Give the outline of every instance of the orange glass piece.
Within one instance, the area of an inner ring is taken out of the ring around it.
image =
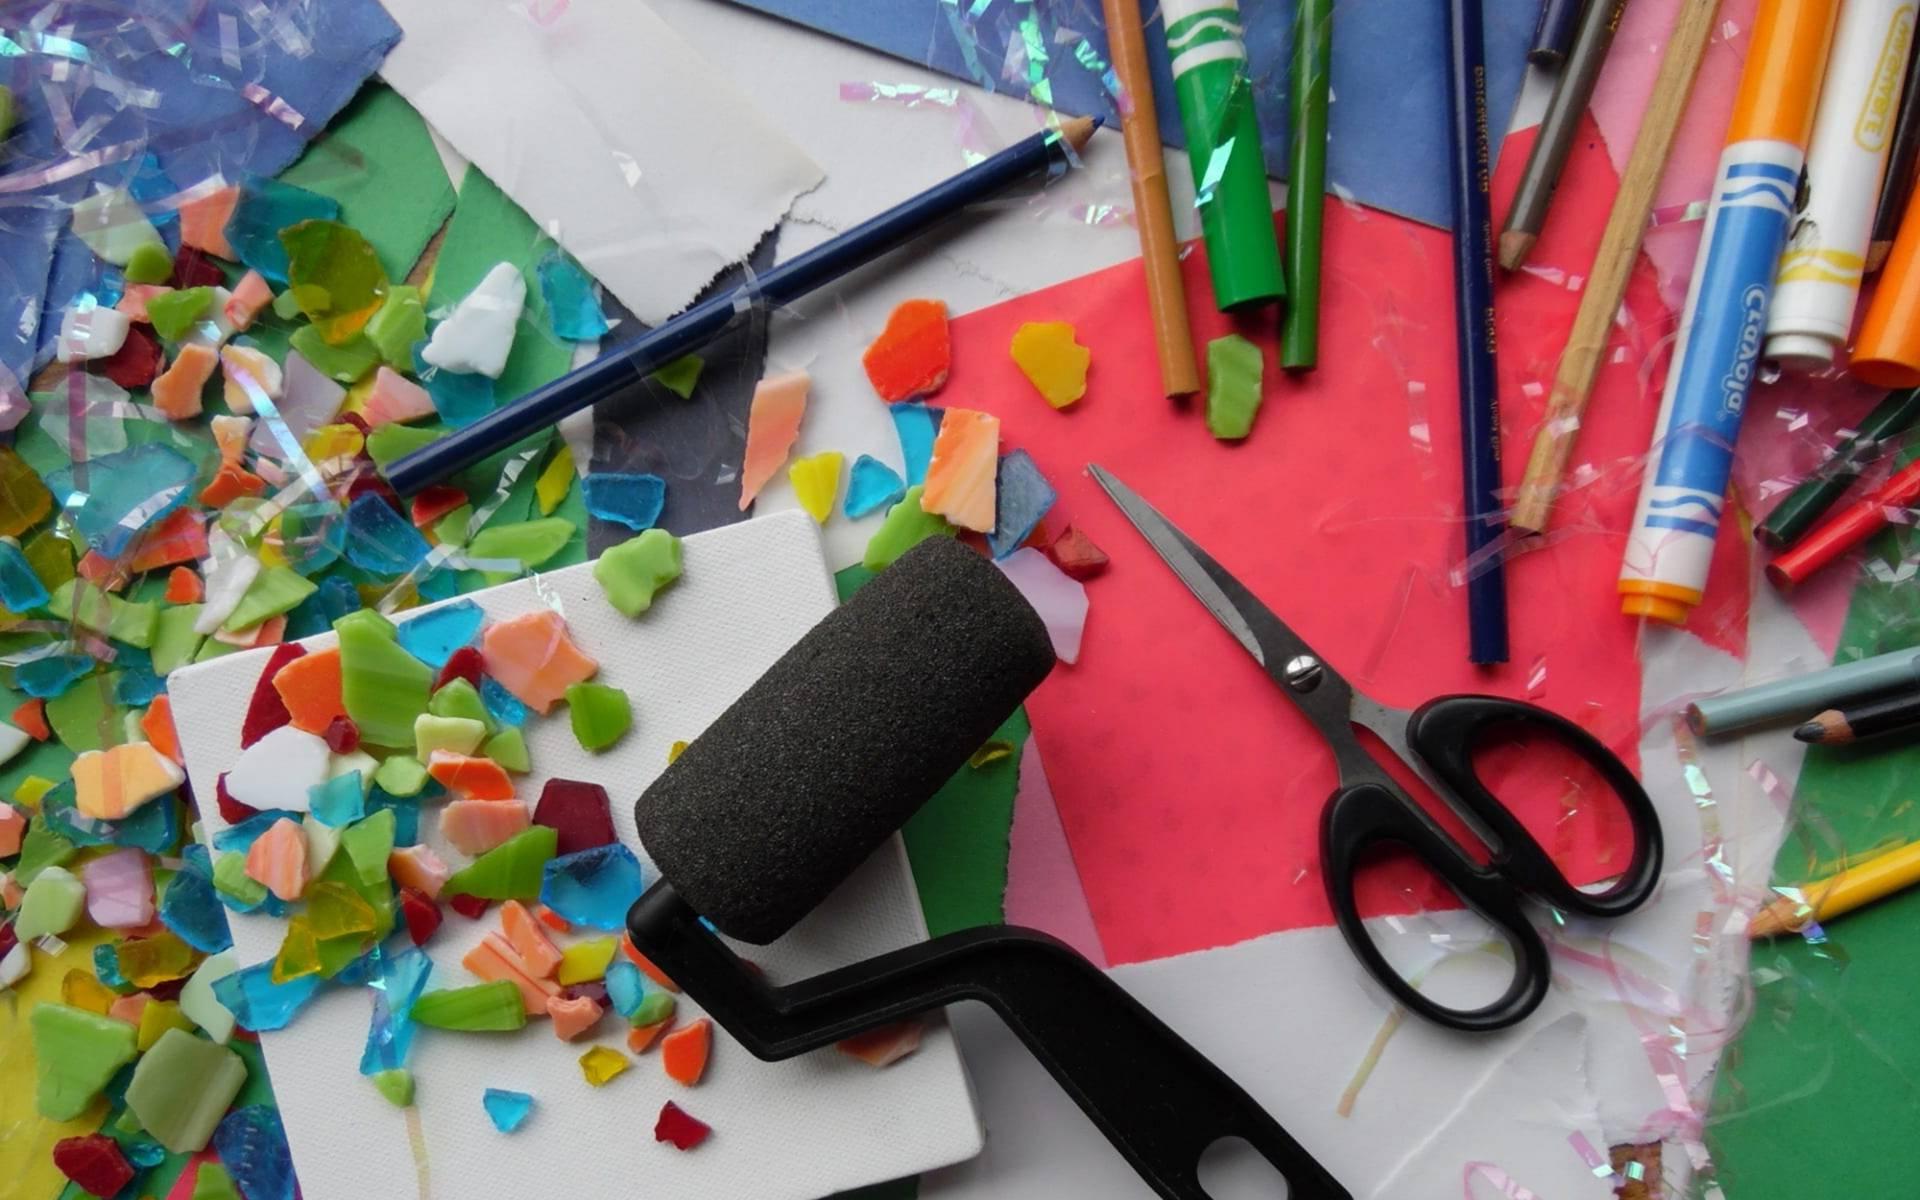
[[[179,210],[181,244],[229,260],[235,260],[237,255],[225,236],[225,229],[233,214],[239,195],[239,185],[228,185],[182,205]]]
[[[147,742],[133,742],[101,750],[83,751],[71,764],[70,775],[74,788],[74,806],[79,815],[96,820],[122,820],[149,802],[178,788],[186,779],[180,765]]]
[[[512,800],[514,796],[513,784],[506,770],[493,760],[483,757],[458,754],[443,750],[436,750],[429,756],[428,774],[458,798],[476,801]]]
[[[657,985],[678,995],[680,988],[636,948],[628,937],[622,935],[622,948],[627,957],[631,960]]]
[[[711,1020],[703,1017],[666,1035],[660,1042],[663,1069],[669,1077],[686,1086],[694,1086],[701,1080],[708,1062],[711,1044]]]
[[[177,763],[183,763],[170,706],[170,698],[165,692],[154,697],[141,719],[141,729],[147,740],[155,749]]]
[[[271,304],[274,298],[270,285],[257,271],[249,271],[235,286],[224,308],[224,316],[236,331],[245,331],[265,308]]]
[[[199,495],[199,501],[209,508],[222,508],[239,498],[263,495],[265,488],[264,480],[235,463],[224,462],[216,474]]]
[[[279,899],[290,902],[299,898],[308,883],[307,840],[302,826],[293,820],[284,818],[275,823],[252,844],[247,853],[244,874],[265,886]]]
[[[555,1035],[564,1041],[573,1041],[590,1031],[599,1022],[605,1010],[591,998],[585,996],[569,999],[556,995],[546,999],[546,1013],[552,1019]]]
[[[591,678],[597,670],[597,662],[582,652],[571,640],[563,618],[551,610],[545,609],[492,624],[483,635],[481,649],[487,672],[515,697],[545,716],[563,697],[568,686]]]
[[[926,512],[943,516],[957,526],[983,533],[992,531],[996,522],[996,483],[1000,422],[992,414],[966,409],[947,409],[942,420],[927,471],[920,507]]]
[[[218,353],[210,347],[195,342],[181,346],[173,364],[150,384],[150,394],[155,406],[171,420],[180,421],[198,416],[202,412],[201,393],[220,362]]]
[[[482,980],[511,982],[520,990],[527,1016],[542,1016],[548,1013],[548,1000],[560,994],[558,985],[535,976],[500,934],[491,933],[461,960],[464,967]]]
[[[629,1031],[627,1042],[630,1051],[637,1055],[646,1052],[661,1035],[671,1028],[673,1021],[671,1017],[666,1020],[634,1028]]]
[[[477,856],[497,847],[529,827],[531,823],[525,804],[513,801],[455,800],[441,809],[440,830],[447,842],[462,853]]]
[[[877,394],[891,404],[936,392],[945,383],[951,367],[951,350],[947,309],[942,301],[919,299],[903,302],[893,310],[883,331],[863,354],[862,363]]]
[[[208,557],[209,545],[205,527],[206,515],[189,508],[180,508],[167,515],[143,536],[130,564],[131,572],[138,573],[176,564],[198,561]]]
[[[336,647],[309,653],[282,666],[273,677],[273,686],[287,710],[293,727],[310,733],[323,734],[334,719],[346,715],[342,694],[341,652]]]
[[[806,407],[810,379],[806,373],[796,371],[768,377],[757,385],[751,401],[747,436],[741,472],[741,495],[738,507],[744,512],[786,462],[797,438]]]
[[[885,1067],[911,1054],[920,1046],[924,1032],[924,1023],[917,1019],[910,1019],[874,1029],[843,1040],[835,1045],[840,1051],[874,1067]]]
[[[128,568],[122,563],[104,556],[96,551],[90,550],[75,563],[75,574],[95,588],[106,592],[117,593],[124,588],[130,577]]]
[[[45,715],[45,700],[40,698],[32,698],[22,704],[11,713],[11,723],[26,732],[37,741],[46,741],[51,735],[51,730]]]
[[[398,848],[390,853],[387,864],[388,875],[401,887],[412,888],[431,898],[437,898],[451,873],[450,869],[428,845],[422,844]]]
[[[204,596],[204,585],[202,579],[192,568],[183,565],[174,567],[169,574],[164,597],[168,604],[188,604],[200,602]]]
[[[561,961],[561,952],[556,948],[527,907],[518,900],[508,900],[503,904],[501,912],[502,932],[506,940],[534,976],[543,979],[552,979]]]

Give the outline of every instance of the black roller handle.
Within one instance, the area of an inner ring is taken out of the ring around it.
[[[773,987],[737,957],[666,882],[649,888],[628,915],[629,934],[636,947],[757,1058],[778,1062],[961,1000],[979,1000],[993,1009],[1154,1191],[1168,1200],[1209,1200],[1199,1181],[1200,1156],[1220,1138],[1243,1138],[1287,1180],[1289,1200],[1350,1200],[1350,1194],[1236,1083],[1085,958],[1054,937],[1018,927],[991,926],[954,933],[789,985]]]

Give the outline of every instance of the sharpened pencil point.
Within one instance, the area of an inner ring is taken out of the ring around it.
[[[1826,732],[1825,726],[1817,720],[1804,723],[1795,729],[1793,735],[1795,739],[1805,743],[1816,744],[1824,740]]]
[[[1060,123],[1060,130],[1063,137],[1076,151],[1083,150],[1093,134],[1104,122],[1102,118],[1094,117],[1077,117]]]
[[[1510,272],[1520,269],[1525,263],[1538,238],[1536,234],[1522,230],[1508,230],[1503,232],[1499,240],[1499,262],[1503,269]]]
[[[1865,272],[1871,274],[1879,271],[1884,265],[1890,253],[1892,244],[1890,241],[1874,241],[1870,245],[1865,261]]]

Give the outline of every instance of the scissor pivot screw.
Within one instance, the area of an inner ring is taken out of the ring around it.
[[[1298,693],[1309,693],[1318,686],[1324,677],[1323,665],[1318,659],[1310,655],[1302,655],[1289,660],[1285,667],[1285,676],[1288,686]]]

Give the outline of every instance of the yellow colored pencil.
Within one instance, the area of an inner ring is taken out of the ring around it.
[[[1782,896],[1759,911],[1750,923],[1749,936],[1756,939],[1796,931],[1815,921],[1823,921],[1864,906],[1920,882],[1920,840],[1881,855],[1825,879],[1801,886],[1799,897]]]

